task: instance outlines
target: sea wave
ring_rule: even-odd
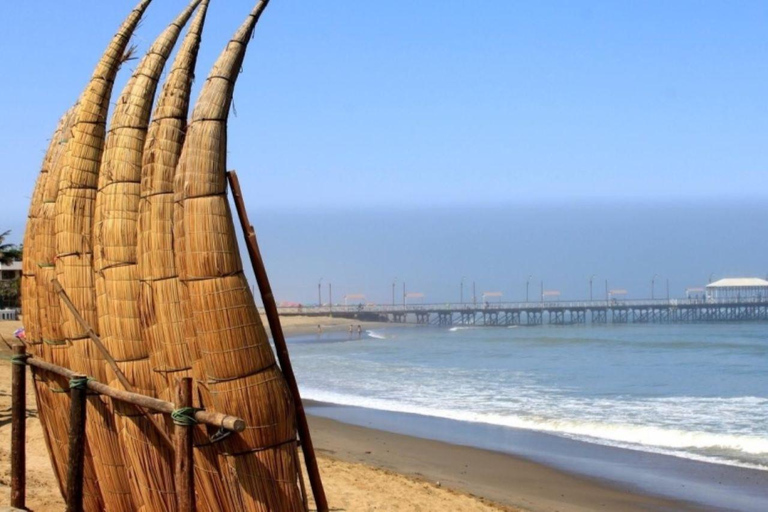
[[[555,419],[540,417],[487,413],[463,410],[434,408],[421,405],[378,398],[349,395],[314,389],[306,389],[301,393],[309,399],[335,404],[443,418],[458,421],[480,423],[542,432],[592,443],[663,454],[707,462],[750,468],[768,471],[768,463],[763,463],[768,457],[768,438],[747,434],[730,434],[685,430],[658,426],[566,419]],[[741,397],[734,400],[763,400],[751,397]]]
[[[376,339],[387,339],[389,338],[385,335],[371,330],[367,330],[366,333],[368,337]]]

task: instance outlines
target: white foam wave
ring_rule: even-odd
[[[684,458],[750,468],[768,471],[768,465],[756,464],[722,456],[703,455],[702,451],[726,452],[756,456],[768,456],[768,438],[751,435],[724,434],[699,431],[687,431],[664,427],[577,420],[561,420],[536,417],[527,417],[435,408],[377,398],[348,395],[306,388],[302,394],[311,399],[324,402],[396,412],[416,414],[460,421],[481,423],[544,432],[594,443],[676,456]]]
[[[387,339],[387,336],[384,335],[371,330],[367,330],[366,333],[368,337],[376,339]]]

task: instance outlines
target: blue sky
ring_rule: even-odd
[[[711,1],[639,2],[577,1],[520,2],[507,0],[382,2],[273,0],[257,29],[237,87],[229,135],[229,167],[238,169],[251,208],[261,212],[313,212],[477,207],[618,204],[752,204],[768,198],[768,29],[768,3]],[[57,119],[79,95],[105,45],[135,0],[46,1],[44,8],[29,2],[0,2],[0,49],[6,74],[0,84],[4,122],[0,124],[0,166],[4,187],[0,209],[3,222],[20,239],[29,198],[43,152]],[[218,53],[253,4],[245,0],[212,0],[199,61],[195,95]],[[134,39],[142,52],[185,4],[183,0],[154,0]],[[114,93],[118,94],[135,62],[122,71]]]

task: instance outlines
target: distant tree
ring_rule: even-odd
[[[9,230],[0,234],[0,263],[7,265],[14,261],[20,260],[22,256],[22,249],[19,245],[4,243],[11,231]]]
[[[0,307],[18,307],[20,295],[20,279],[16,279],[0,281]],[[10,233],[10,230],[0,233],[0,263],[7,265],[22,258],[22,248],[14,244],[4,243]]]

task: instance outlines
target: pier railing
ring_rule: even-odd
[[[572,309],[641,308],[706,307],[715,307],[753,305],[768,305],[768,297],[760,298],[722,299],[648,299],[626,300],[621,299],[597,300],[525,302],[442,303],[410,304],[376,304],[336,305],[284,306],[278,307],[279,314],[288,316],[306,315],[310,316],[335,314],[352,314],[361,312],[386,314],[391,313],[444,312],[480,311],[484,310],[527,311],[559,309],[567,310]]]

